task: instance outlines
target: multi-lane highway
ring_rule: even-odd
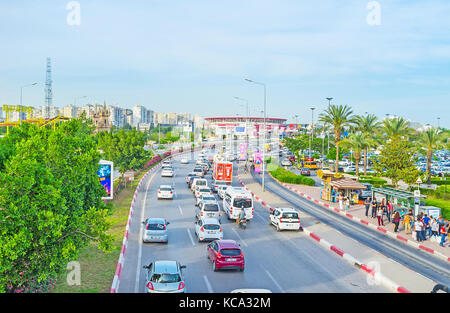
[[[206,248],[208,243],[199,243],[196,239],[194,228],[195,213],[194,196],[185,183],[185,177],[195,167],[195,154],[189,154],[190,164],[180,164],[180,157],[174,158],[172,162],[175,174],[173,178],[161,177],[159,170],[148,176],[139,192],[130,227],[129,239],[120,281],[118,287],[118,292],[145,292],[145,272],[142,266],[157,260],[176,260],[187,267],[184,271],[187,292],[223,293],[242,288],[262,288],[277,292],[389,292],[384,287],[368,284],[366,275],[300,232],[277,232],[269,225],[268,212],[255,201],[255,216],[245,231],[226,218],[222,217],[224,239],[234,239],[240,244],[244,254],[246,263],[245,272],[225,271],[213,272],[211,263],[207,258]],[[163,217],[169,221],[169,244],[149,243],[143,244],[141,239],[142,221],[149,217]],[[173,200],[157,200],[157,188],[163,184],[173,185],[175,189],[175,196]],[[210,172],[207,177],[210,182],[211,178]],[[233,185],[240,185],[234,180]]]

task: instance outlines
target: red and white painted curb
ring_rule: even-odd
[[[449,262],[450,262],[450,257],[447,256],[433,249],[417,243],[413,240],[409,239],[389,231],[381,227],[368,222],[368,221],[359,218],[350,214],[344,210],[341,210],[335,207],[330,206],[329,204],[319,200],[315,199],[304,193],[284,183],[279,182],[278,180],[274,179],[277,183],[290,190],[309,200],[314,202],[330,210],[332,210],[346,217],[354,220],[374,229],[383,233],[397,240],[399,240],[421,250],[425,251],[434,255]]]
[[[312,232],[307,228],[303,228],[304,233],[318,242],[323,246],[331,250],[340,256],[353,265],[359,268],[364,271],[369,275],[372,276],[375,281],[381,283],[390,289],[395,292],[404,293],[410,293],[410,291],[394,282],[379,272],[377,272],[365,265],[349,254],[343,251],[336,246],[321,238]],[[237,173],[238,180],[243,187],[247,190],[251,192],[255,199],[259,202],[265,207],[271,211],[275,210],[267,204],[267,203],[257,196],[243,183],[239,176],[239,172]]]
[[[128,243],[128,239],[131,220],[134,213],[134,207],[137,197],[139,191],[142,184],[146,177],[157,169],[161,167],[161,163],[163,159],[160,162],[160,163],[151,168],[141,179],[135,191],[131,204],[127,222],[126,227],[124,234],[121,251],[119,257],[114,277],[110,291],[110,293],[116,293],[120,280],[122,270],[124,262],[124,258]],[[175,152],[170,156],[191,152],[189,148],[188,150],[181,152]],[[193,150],[197,150],[202,148],[197,147]]]

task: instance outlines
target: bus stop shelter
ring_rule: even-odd
[[[414,193],[406,191],[396,189],[388,187],[372,187],[372,200],[377,193],[386,200],[390,200],[393,205],[394,212],[398,211],[402,217],[404,215],[410,210],[414,210],[416,204],[420,206],[420,198],[426,198],[426,196],[422,195],[419,198],[415,197]]]

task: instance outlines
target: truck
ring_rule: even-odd
[[[215,192],[219,184],[220,185],[224,185],[222,184],[231,185],[232,179],[233,163],[228,161],[224,160],[223,156],[219,155],[217,155],[214,157],[212,173],[213,182],[212,187]]]

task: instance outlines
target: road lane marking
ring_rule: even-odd
[[[269,271],[262,267],[268,276],[273,282],[282,293],[286,293],[285,292],[283,289],[274,278],[270,273]]]
[[[138,256],[136,273],[135,286],[135,293],[138,293],[140,276],[141,270],[142,244],[143,246],[142,237],[143,228],[141,225],[140,228],[138,243],[139,241]],[[144,199],[143,204],[141,211],[140,220],[139,222],[140,226],[144,218],[144,214],[146,203],[148,192],[149,186],[154,177],[155,177],[156,171],[155,171],[148,181],[145,191]]]
[[[183,213],[180,205],[178,205],[179,210],[181,214],[182,216],[183,214]]]
[[[193,246],[195,246],[195,243],[192,236],[190,231],[188,227],[186,230],[188,234],[190,239]]]
[[[209,293],[214,293],[214,292],[210,283],[206,275],[204,275],[203,278],[204,280]]]
[[[248,246],[246,242],[242,239],[235,229],[236,228],[232,228],[232,230],[236,235],[239,239],[241,243],[242,242],[245,246]]]

